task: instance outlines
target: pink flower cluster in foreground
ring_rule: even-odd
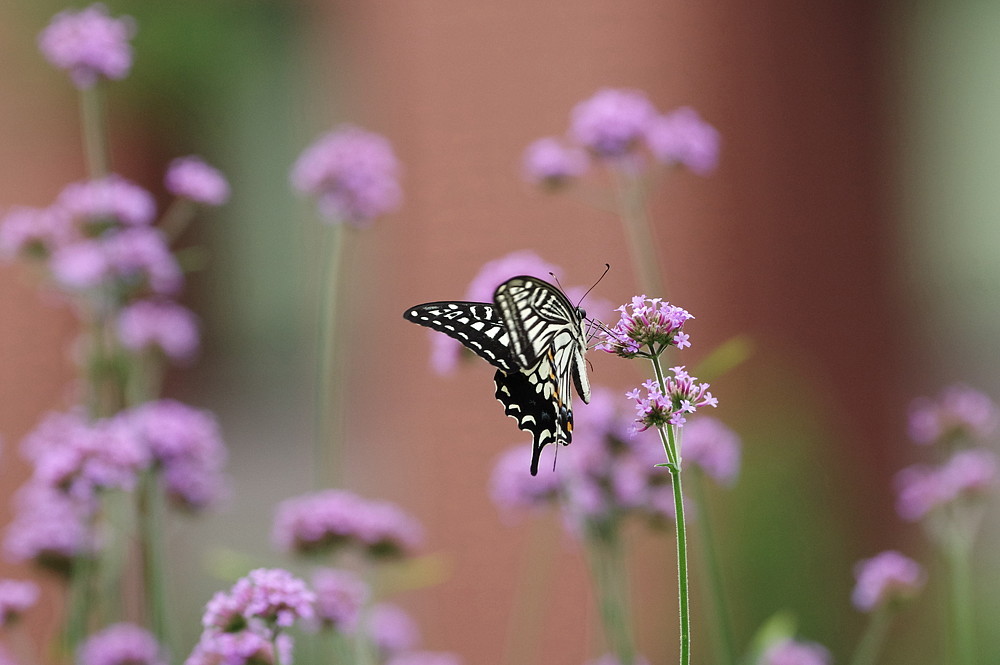
[[[682,349],[690,346],[689,335],[682,330],[685,323],[694,318],[688,311],[657,298],[651,299],[644,295],[633,297],[631,302],[616,309],[621,315],[613,327],[607,327],[600,332],[599,343],[594,347],[626,358],[658,356],[666,347],[671,346]]]
[[[718,401],[708,390],[710,384],[698,383],[696,379],[688,374],[683,366],[670,368],[671,374],[664,377],[662,386],[656,381],[651,379],[643,382],[644,394],[637,388],[626,393],[627,397],[634,401],[636,414],[634,427],[638,432],[651,428],[659,428],[667,425],[682,426],[686,421],[686,414],[694,413],[699,407],[708,406],[717,407]]]
[[[530,144],[524,153],[522,167],[525,178],[530,182],[550,188],[557,188],[581,176],[588,170],[590,161],[634,166],[640,163],[644,152],[661,164],[683,166],[700,175],[707,175],[717,166],[720,139],[719,133],[691,108],[683,107],[661,115],[643,92],[635,90],[605,88],[572,108],[569,128],[564,138],[545,137]]]

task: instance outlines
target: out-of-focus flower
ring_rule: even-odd
[[[221,205],[228,200],[230,193],[229,183],[223,174],[217,169],[209,165],[196,155],[176,159],[169,165],[165,178],[165,185],[167,190],[176,196],[188,199],[195,202],[207,205],[216,206]]]
[[[57,14],[39,36],[39,47],[45,57],[55,66],[68,71],[74,84],[80,89],[92,87],[101,77],[111,79],[123,79],[128,73],[132,63],[132,50],[129,41],[134,36],[135,26],[129,17],[111,18],[102,4],[95,4],[79,11],[67,10]]]
[[[0,628],[16,621],[23,613],[37,602],[40,592],[37,584],[28,580],[1,579],[0,584]]]
[[[16,207],[9,210],[0,221],[0,259],[11,258],[20,255],[29,258],[46,258],[58,247],[72,239],[73,234],[68,216],[58,209],[50,208],[41,209],[26,207]]]
[[[719,152],[720,136],[717,130],[702,119],[696,111],[688,107],[683,107],[651,120],[646,129],[646,142],[655,159],[666,164],[680,164],[699,175],[707,175],[717,167]]]
[[[265,636],[249,630],[244,630],[239,632],[229,633],[204,632],[191,654],[185,661],[185,665],[275,665],[279,662],[285,663],[291,662],[290,658],[276,659],[275,644]],[[278,643],[279,650],[284,643],[290,650],[291,643],[286,640]],[[282,640],[287,635],[280,635],[277,640]]]
[[[96,235],[109,226],[119,225],[126,226],[150,226],[156,213],[155,201],[149,192],[119,175],[112,174],[100,179],[73,183],[65,187],[58,196],[54,208],[63,211],[73,222],[83,235]]]
[[[463,661],[455,654],[446,652],[416,651],[397,655],[391,658],[387,661],[386,665],[461,665]]]
[[[553,503],[558,497],[563,483],[559,466],[555,473],[544,473],[534,476],[524,473],[525,460],[530,458],[530,450],[523,446],[517,446],[501,454],[491,475],[490,494],[493,501],[502,511],[507,512]]]
[[[382,657],[390,657],[397,654],[415,649],[420,641],[420,633],[416,623],[410,615],[397,605],[383,602],[373,605],[368,612],[365,622],[365,632]]]
[[[606,654],[601,657],[588,662],[587,665],[623,665],[619,659],[614,654]],[[635,656],[631,662],[631,665],[649,665],[649,660],[640,655],[641,656]]]
[[[147,288],[157,295],[172,295],[179,290],[183,282],[183,275],[163,236],[158,230],[147,227],[136,227],[110,233],[99,238],[87,239],[61,246],[52,256],[51,265],[52,272],[58,284],[70,290],[79,291],[97,288],[110,279],[116,279],[120,289],[138,291]]]
[[[327,490],[286,500],[279,505],[274,524],[274,541],[282,549],[299,553],[325,551],[342,547],[357,547],[373,557],[394,557],[408,554],[418,546],[423,538],[421,528],[415,520],[391,503],[367,500],[347,491]]]
[[[664,376],[665,392],[657,382],[651,379],[644,382],[641,386],[647,390],[644,398],[638,388],[628,392],[626,396],[636,402],[636,431],[643,431],[651,427],[658,428],[667,425],[683,426],[686,421],[685,414],[694,413],[697,408],[704,406],[717,407],[718,401],[707,389],[711,386],[706,383],[698,383],[696,379],[688,374],[683,366],[670,368],[673,376]]]
[[[787,639],[771,645],[763,654],[758,662],[758,665],[828,665],[832,662],[829,651],[825,648],[818,644]]]
[[[945,388],[937,399],[921,398],[914,401],[910,409],[909,424],[910,437],[918,444],[928,444],[960,438],[969,438],[975,440],[982,440],[995,433],[1000,419],[997,406],[988,396],[967,386],[958,384]]]
[[[974,500],[993,489],[997,485],[998,463],[996,455],[989,451],[980,449],[968,449],[957,452],[941,467],[914,466],[904,469],[897,474],[896,481],[898,490],[897,509],[902,518],[912,521],[918,520],[940,507],[950,505],[960,501]]]
[[[166,665],[166,660],[163,655],[160,645],[148,631],[132,623],[118,623],[109,626],[88,638],[80,648],[78,658],[80,665]]]
[[[633,297],[631,302],[614,310],[620,312],[620,318],[614,326],[601,331],[600,342],[594,347],[627,358],[652,356],[659,355],[667,346],[674,346],[680,349],[690,346],[689,337],[681,328],[689,320],[694,318],[688,311],[659,299],[650,299],[643,295]]]
[[[581,149],[567,145],[552,136],[533,141],[525,150],[522,163],[522,171],[525,178],[530,183],[543,186],[551,190],[558,189],[585,173],[588,167],[587,154]]]
[[[93,554],[96,549],[94,536],[88,529],[89,519],[94,507],[88,502],[77,501],[63,493],[38,483],[29,483],[17,493],[15,517],[7,527],[4,538],[4,550],[9,559],[15,561],[34,561],[37,565],[61,574],[70,574],[75,557]]]
[[[731,485],[739,474],[741,445],[739,436],[720,421],[711,417],[704,416],[696,418],[685,424],[681,447],[682,457],[685,462],[694,463],[715,480],[726,485]]]
[[[880,606],[910,599],[920,591],[925,581],[924,571],[917,562],[895,551],[885,551],[869,559],[859,562],[855,569],[855,573],[857,582],[852,594],[852,601],[859,610],[868,612]]]
[[[635,90],[602,89],[590,98],[579,103],[572,110],[570,131],[571,137],[599,158],[614,159],[626,156],[643,142],[649,124],[656,116],[656,110],[643,93]]]
[[[252,571],[236,582],[229,592],[219,592],[207,603],[202,623],[207,631],[236,633],[248,626],[268,636],[273,636],[278,630],[292,626],[296,619],[312,619],[314,615],[315,595],[302,580],[282,569],[261,569]]]
[[[369,587],[355,574],[349,571],[324,568],[316,571],[313,576],[313,589],[316,595],[316,617],[321,621],[323,626],[342,632],[350,632],[356,629],[361,610],[370,595]]]
[[[174,302],[159,300],[139,300],[125,307],[118,316],[117,327],[118,337],[124,347],[133,351],[156,349],[160,351],[168,358],[175,361],[189,360],[198,349],[199,344],[198,321],[192,311]]]
[[[302,153],[294,165],[291,174],[291,183],[295,189],[317,198],[320,213],[336,222],[347,222],[357,226],[365,226],[376,218],[397,209],[403,199],[399,183],[399,164],[389,142],[383,136],[349,125],[343,125],[319,138]]]

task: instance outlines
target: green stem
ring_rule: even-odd
[[[951,606],[953,621],[955,660],[956,665],[975,665],[974,615],[972,600],[971,554],[970,539],[955,530],[946,544],[946,553],[951,575]]]
[[[98,179],[107,175],[109,170],[109,161],[106,129],[103,108],[103,87],[99,83],[81,90],[81,117],[83,136],[83,144],[88,176],[92,179]]]
[[[143,474],[141,481],[139,504],[140,547],[142,552],[146,607],[151,630],[156,639],[169,650],[170,636],[167,619],[164,551],[165,543],[163,536],[163,497],[155,470],[150,470]]]
[[[645,190],[640,176],[628,168],[611,168],[620,214],[628,241],[631,260],[642,288],[652,294],[663,294],[665,291],[647,212]]]
[[[167,244],[172,245],[183,233],[194,218],[196,207],[192,201],[182,198],[176,198],[167,208],[159,220],[158,227],[167,239]]]
[[[870,616],[868,625],[859,643],[855,653],[851,661],[851,665],[875,665],[880,651],[887,635],[893,612],[892,608],[887,604],[881,604]]]
[[[537,646],[544,620],[545,602],[549,596],[545,589],[551,581],[555,558],[553,530],[550,517],[533,520],[527,546],[520,556],[520,564],[512,602],[502,656],[498,661],[503,665],[528,665],[537,651]]]
[[[694,496],[697,509],[697,521],[704,559],[704,567],[710,592],[710,601],[715,619],[712,632],[715,643],[716,656],[721,665],[735,665],[736,659],[732,629],[717,556],[705,486],[705,474],[696,466],[693,471]]]
[[[667,429],[670,447],[675,451],[677,462],[669,468],[674,497],[677,552],[679,610],[680,650],[680,665],[690,665],[691,634],[688,577],[687,544],[685,512],[681,479],[680,457],[674,441],[674,428],[670,425]]]
[[[613,653],[620,665],[632,665],[635,661],[635,650],[629,601],[628,586],[623,550],[616,525],[611,525],[607,528],[587,528],[586,541],[598,605],[608,649]]]
[[[69,612],[65,628],[65,647],[70,660],[74,658],[78,647],[87,636],[89,625],[88,619],[89,611],[92,607],[92,589],[96,562],[91,554],[80,554],[73,560],[70,581],[69,596]]]

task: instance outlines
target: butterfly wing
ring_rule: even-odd
[[[495,305],[487,303],[456,301],[441,301],[417,305],[404,312],[404,318],[410,321],[443,333],[455,339],[497,368],[504,371],[515,371],[517,367],[509,345],[509,335]]]

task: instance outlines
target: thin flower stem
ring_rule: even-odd
[[[851,665],[875,665],[885,640],[894,610],[888,604],[882,603],[870,616],[868,624],[851,661]]]
[[[172,245],[184,232],[195,217],[196,207],[192,201],[182,198],[178,198],[171,202],[159,220],[158,227],[167,239],[167,244]]]
[[[549,595],[546,589],[551,579],[555,560],[555,540],[550,519],[534,519],[527,545],[520,557],[519,572],[515,585],[502,656],[498,661],[503,665],[529,665],[538,651],[537,647],[544,618],[545,602]]]
[[[971,539],[956,530],[951,533],[946,546],[946,555],[950,571],[951,610],[953,619],[953,637],[956,665],[975,665],[974,615],[972,603],[971,552]]]
[[[640,176],[628,168],[611,168],[611,173],[614,181],[619,210],[629,245],[631,260],[642,288],[648,293],[663,294],[665,291],[646,208],[645,191]]]
[[[600,615],[608,649],[613,653],[620,665],[633,665],[635,658],[635,649],[628,603],[627,582],[624,558],[617,527],[612,525],[605,529],[587,528],[585,538],[587,551]]]
[[[91,179],[97,179],[106,176],[109,170],[109,161],[107,135],[103,107],[103,87],[98,83],[81,91],[81,118],[83,135],[84,151],[88,174]]]
[[[151,630],[156,639],[170,650],[170,632],[168,626],[166,606],[166,590],[164,553],[165,543],[163,536],[163,497],[155,469],[144,473],[141,480],[139,522],[147,612]]]
[[[715,641],[716,657],[721,665],[735,665],[736,657],[731,624],[721,577],[721,571],[716,550],[705,488],[705,474],[696,466],[692,471],[693,476],[694,494],[698,517],[697,521],[701,543],[701,550],[704,556],[703,562],[710,592],[710,599],[715,620],[712,633]]]
[[[91,554],[81,554],[74,558],[70,574],[69,601],[70,606],[65,628],[65,649],[71,660],[77,649],[88,633],[88,618],[92,603],[92,592],[96,561]]]

